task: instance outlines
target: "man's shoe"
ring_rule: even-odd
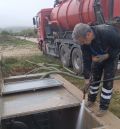
[[[107,111],[107,110],[100,109],[96,114],[96,116],[101,117],[105,115],[106,115]]]
[[[95,102],[89,101],[87,101],[85,105],[86,105],[86,107],[90,108],[94,106],[95,104]]]

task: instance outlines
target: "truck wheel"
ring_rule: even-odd
[[[72,54],[72,60],[73,70],[74,70],[76,74],[82,74],[83,70],[83,64],[82,53],[80,49],[76,48],[74,48]]]
[[[68,67],[70,66],[70,62],[69,53],[69,48],[68,47],[64,45],[64,46],[61,47],[60,52],[60,58],[63,65],[63,66]]]

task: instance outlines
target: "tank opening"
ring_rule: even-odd
[[[72,107],[63,109],[55,110],[50,111],[41,113],[33,114],[25,116],[23,116],[12,118],[2,120],[2,129],[28,129],[26,128],[33,129],[75,129],[76,127],[79,111],[80,107],[78,106],[76,107]],[[90,129],[94,128],[99,127],[101,126],[98,121],[96,121],[86,110],[85,113],[85,117],[83,123],[83,129]]]

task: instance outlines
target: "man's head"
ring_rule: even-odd
[[[76,25],[73,31],[72,36],[73,40],[77,41],[78,42],[82,45],[85,45],[83,44],[88,45],[92,42],[92,41],[94,38],[94,34],[90,26],[86,24],[80,23]]]

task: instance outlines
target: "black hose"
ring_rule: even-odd
[[[92,85],[98,83],[109,81],[118,80],[120,80],[120,76],[116,76],[116,77],[104,80],[97,81],[92,83],[89,83]]]
[[[84,80],[84,77],[77,76],[73,74],[67,72],[57,71],[53,71],[49,72],[42,76],[41,78],[44,78],[50,75],[51,74],[62,74],[73,77],[77,79]],[[116,80],[120,80],[120,76],[116,76],[116,77],[104,80],[96,81],[92,83],[90,83],[91,85],[94,84],[103,82]]]

